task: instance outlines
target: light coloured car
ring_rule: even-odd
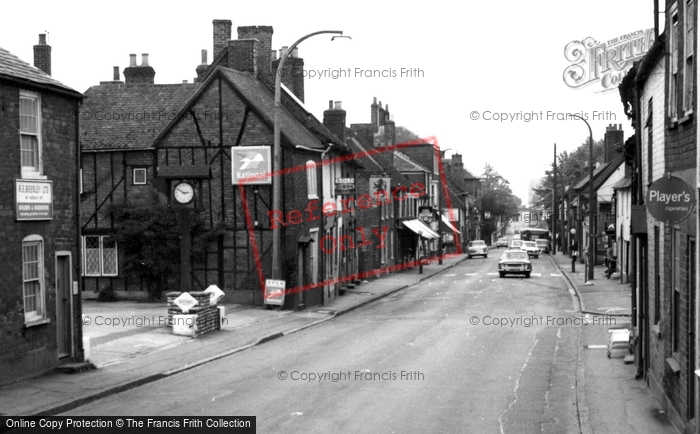
[[[521,249],[526,251],[530,257],[531,256],[532,256],[537,259],[539,256],[540,250],[535,241],[524,241],[523,240]]]
[[[498,267],[499,276],[504,277],[508,274],[521,274],[528,278],[529,278],[532,270],[532,265],[528,253],[520,249],[516,249],[514,250],[506,250],[501,256],[499,260]]]
[[[504,247],[507,248],[508,246],[508,240],[505,238],[498,238],[496,242],[496,248]]]
[[[541,255],[542,254],[548,254],[549,252],[549,241],[546,239],[538,239],[535,241],[540,250]]]
[[[522,245],[523,241],[521,240],[512,240],[508,248],[511,249],[522,249]]]
[[[482,256],[487,259],[488,255],[488,249],[486,243],[482,240],[476,240],[469,242],[467,249],[467,258],[471,258],[475,256]]]

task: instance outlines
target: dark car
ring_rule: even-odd
[[[527,252],[523,250],[518,249],[514,250],[507,250],[500,257],[498,265],[498,269],[500,277],[503,277],[507,274],[522,274],[529,279],[532,269],[532,265]]]

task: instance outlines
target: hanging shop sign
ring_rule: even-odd
[[[693,189],[679,177],[669,176],[657,179],[650,185],[647,191],[646,198],[647,210],[655,219],[668,224],[675,224],[684,220],[692,211],[694,204]]]

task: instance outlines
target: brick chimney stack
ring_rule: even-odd
[[[149,65],[148,54],[143,52],[142,57],[142,65],[136,65],[136,54],[130,54],[130,66],[124,69],[125,84],[154,84],[155,70]]]
[[[201,78],[208,69],[207,57],[207,53],[208,54],[206,49],[202,49],[201,52],[201,64],[196,67],[196,72],[197,76],[196,81],[197,82],[201,81]]]
[[[46,34],[39,34],[39,41],[38,45],[34,45],[34,66],[46,73],[46,74],[51,75],[51,46],[46,43]]]
[[[451,169],[452,173],[460,175],[463,173],[464,167],[463,163],[462,156],[461,154],[456,153],[452,155],[452,165],[451,163],[452,168]]]
[[[258,40],[254,39],[239,39],[235,40],[229,40],[226,48],[228,51],[228,67],[239,71],[252,73],[253,77],[257,75],[258,45]]]
[[[298,47],[293,50],[287,58],[284,65],[286,72],[282,77],[282,82],[300,101],[304,102],[304,81],[303,72],[304,64],[303,59],[298,57]],[[280,58],[272,62],[272,72],[276,73],[278,69],[281,59],[288,48],[287,46],[280,48]]]
[[[617,150],[618,146],[621,147],[624,143],[624,133],[622,129],[622,124],[610,124],[606,129],[604,140],[604,163],[608,163],[615,157],[618,152]]]
[[[270,74],[271,70],[271,59],[273,28],[270,26],[242,26],[237,28],[238,35],[238,39],[257,39],[258,43],[257,48],[257,59],[256,63],[258,72],[265,74]]]
[[[371,105],[371,123],[375,128],[375,132],[379,124],[378,123],[378,110],[377,97],[373,97],[373,102]]]
[[[213,21],[213,59],[215,60],[221,51],[225,49],[229,40],[231,40],[231,36],[232,22],[229,20],[222,20],[218,19]]]
[[[345,144],[346,134],[346,111],[342,109],[342,101],[336,101],[334,106],[333,101],[329,101],[329,106],[328,110],[324,111],[323,118],[323,124],[340,140],[342,144]]]
[[[388,103],[385,108],[385,132],[387,145],[392,145],[396,143],[396,132],[395,123],[393,117],[390,113]]]

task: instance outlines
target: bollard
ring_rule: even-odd
[[[572,255],[571,258],[572,259],[571,266],[571,272],[574,273],[575,271],[576,256]]]

